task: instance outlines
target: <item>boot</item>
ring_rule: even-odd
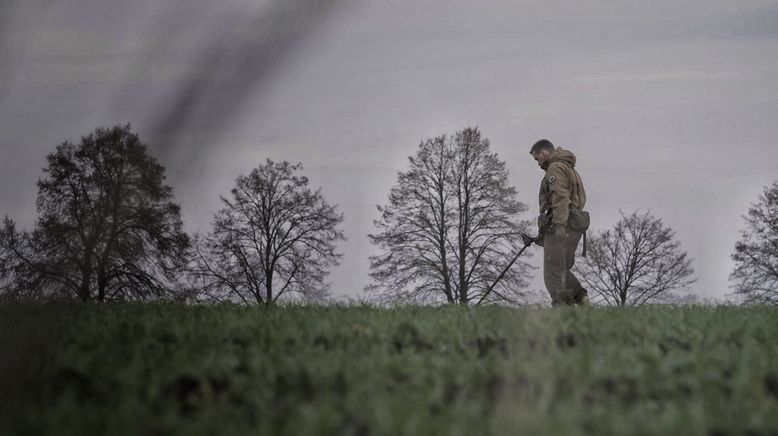
[[[581,306],[589,306],[591,305],[590,301],[588,297],[588,292],[585,288],[581,288],[576,294],[573,299],[575,304]]]
[[[574,294],[572,289],[566,289],[555,292],[552,296],[552,306],[567,306],[574,305],[575,301]]]

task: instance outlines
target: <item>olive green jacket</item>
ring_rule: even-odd
[[[576,156],[571,152],[558,147],[553,152],[544,168],[547,173],[541,182],[539,198],[540,213],[544,213],[548,209],[552,209],[552,224],[567,224],[570,210],[583,210],[586,202],[586,195],[583,183],[579,173],[575,170]]]

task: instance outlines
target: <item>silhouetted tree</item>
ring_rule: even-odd
[[[110,128],[99,128],[76,144],[65,142],[47,157],[48,166],[44,169],[45,177],[38,181],[37,218],[35,228],[31,233],[16,231],[12,221],[6,220],[2,234],[2,245],[7,259],[6,277],[12,272],[15,292],[20,296],[36,296],[75,297],[81,300],[141,299],[175,297],[176,290],[168,286],[175,281],[175,274],[185,264],[190,243],[188,236],[181,230],[180,208],[173,200],[172,188],[164,184],[164,167],[146,153],[146,147],[127,125]]]
[[[409,169],[398,174],[398,181],[389,194],[389,204],[377,207],[382,216],[374,222],[379,231],[369,236],[372,243],[380,248],[381,254],[370,257],[370,275],[373,281],[366,289],[382,299],[399,301],[444,302],[465,304],[483,295],[521,244],[520,232],[528,226],[519,216],[527,207],[518,201],[515,189],[508,184],[506,164],[490,151],[488,140],[482,138],[478,128],[468,128],[451,136],[445,135],[422,141],[415,156],[409,157]],[[520,302],[524,296],[529,268],[526,262],[517,262],[492,291],[485,301]]]
[[[756,202],[748,210],[747,214],[743,217],[746,223],[746,228],[741,234],[741,239],[736,244],[732,258],[735,262],[735,266],[730,278],[734,282],[735,294],[742,297],[746,303],[778,303],[778,180],[770,186],[766,186]]]
[[[626,217],[623,213],[621,218],[613,228],[595,234],[588,240],[587,257],[581,257],[576,267],[583,285],[588,289],[594,301],[615,306],[679,302],[683,301],[689,286],[694,282],[691,261],[685,252],[680,250],[680,243],[675,240],[675,232],[660,220],[649,213],[641,214],[634,212]]]
[[[269,160],[247,175],[238,177],[230,199],[221,197],[224,207],[215,215],[212,232],[198,240],[196,267],[193,272],[205,296],[216,300],[226,299],[248,303],[273,304],[282,296],[304,300],[321,300],[328,294],[325,281],[329,267],[337,265],[342,255],[336,252],[336,243],[345,239],[343,232],[336,227],[343,221],[343,216],[324,200],[320,190],[311,191],[307,177],[297,175],[303,168],[301,164],[292,165],[288,162],[276,163]]]

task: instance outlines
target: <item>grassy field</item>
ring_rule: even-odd
[[[778,434],[778,308],[645,307],[627,309],[406,307],[387,309],[342,306],[253,308],[227,306],[191,307],[168,305],[84,305],[60,306],[0,305],[0,391],[3,395],[0,427],[4,434],[216,435],[239,434],[341,435],[610,434]]]

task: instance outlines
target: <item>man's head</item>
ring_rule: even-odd
[[[541,139],[534,144],[531,148],[530,153],[533,157],[538,163],[541,168],[545,168],[550,157],[552,153],[555,149],[554,145],[546,139]]]

